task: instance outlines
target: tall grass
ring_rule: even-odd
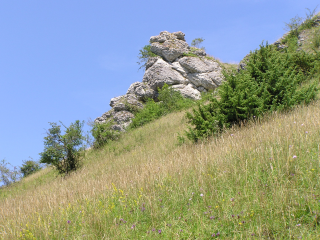
[[[209,239],[213,238],[232,239],[289,239],[293,238],[312,239],[319,239],[320,205],[319,179],[320,175],[320,102],[306,107],[300,107],[287,114],[274,114],[262,121],[258,120],[241,129],[234,128],[227,131],[218,138],[195,144],[177,145],[177,134],[183,132],[186,126],[183,112],[172,114],[130,132],[118,142],[112,142],[101,150],[89,151],[83,168],[65,179],[50,177],[50,181],[45,176],[55,174],[49,169],[44,170],[11,187],[1,190],[0,211],[0,237],[4,239]]]

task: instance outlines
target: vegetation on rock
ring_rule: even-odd
[[[140,66],[141,65],[139,69],[144,68],[145,68],[149,58],[151,57],[155,57],[159,55],[154,54],[151,50],[151,45],[146,45],[141,49],[140,48],[139,53],[138,57],[139,61],[137,62]]]

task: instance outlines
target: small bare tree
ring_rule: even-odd
[[[295,18],[290,19],[290,22],[289,23],[285,23],[285,29],[286,31],[290,31],[291,33],[297,37],[299,36],[299,32],[298,29],[301,24],[303,20],[303,18],[302,18],[297,15],[297,16],[293,17]]]
[[[201,38],[195,38],[193,41],[192,39],[191,46],[198,48],[199,48],[201,47],[200,46],[205,39]],[[203,50],[206,48],[202,47],[200,48],[203,49]]]

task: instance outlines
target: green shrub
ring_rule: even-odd
[[[82,128],[84,123],[77,120],[68,127],[65,126],[60,122],[65,128],[65,133],[66,134],[62,135],[61,130],[61,126],[54,123],[50,123],[51,127],[48,131],[44,143],[45,147],[44,152],[40,153],[41,158],[39,163],[43,163],[52,165],[58,170],[60,174],[67,174],[79,168],[81,159],[85,152],[85,147],[83,143],[86,138],[81,134],[83,133]]]
[[[148,60],[151,57],[155,57],[159,55],[157,55],[152,52],[151,51],[151,45],[146,45],[141,49],[140,48],[139,53],[138,57],[139,61],[137,62],[140,66],[141,65],[139,69],[147,67],[146,66],[146,64]]]
[[[183,56],[195,57],[199,57],[199,56],[191,52],[187,52],[189,53],[183,53]]]
[[[20,171],[23,175],[23,177],[29,176],[30,175],[40,170],[41,168],[39,163],[35,161],[31,160],[27,160],[29,161],[23,161],[23,163],[21,167],[20,166]]]
[[[202,138],[207,137],[220,132],[223,128],[227,128],[235,124],[242,124],[247,120],[262,115],[267,112],[279,110],[288,109],[297,104],[304,103],[308,103],[316,97],[317,87],[315,82],[301,86],[302,83],[306,82],[309,76],[315,73],[319,62],[319,54],[313,55],[302,52],[297,52],[291,53],[287,51],[284,53],[277,51],[275,47],[267,45],[261,45],[259,50],[251,53],[245,70],[238,72],[234,71],[231,73],[224,72],[225,81],[219,89],[218,94],[219,100],[213,97],[208,105],[199,104],[197,109],[193,109],[191,113],[186,113],[190,124],[194,127],[190,127],[186,134],[189,139],[195,142]]]
[[[298,48],[298,37],[294,35],[291,35],[289,39],[288,37],[287,43],[288,45],[288,49],[286,49],[290,52],[295,52]]]
[[[158,98],[159,102],[156,102],[152,99],[148,99],[143,109],[142,109],[135,114],[135,117],[130,125],[130,128],[136,128],[161,117],[171,112],[180,110],[185,109],[193,105],[194,101],[190,99],[183,97],[180,93],[176,91],[171,87],[166,84],[161,88],[163,89],[158,89]]]
[[[111,127],[113,124],[113,122],[109,121],[111,122],[103,123],[95,123],[92,128],[91,131],[93,138],[94,136],[94,140],[93,147],[95,148],[99,148],[103,146],[109,142],[109,141],[113,141],[118,139],[120,136],[120,132],[115,130],[112,130]]]

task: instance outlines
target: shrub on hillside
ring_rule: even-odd
[[[144,108],[135,113],[135,117],[130,125],[130,128],[136,128],[161,117],[171,112],[180,110],[185,109],[193,105],[194,101],[190,99],[184,97],[177,91],[165,84],[162,89],[158,89],[158,98],[159,102],[156,102],[152,99],[147,100],[146,104],[145,104]]]
[[[39,163],[45,163],[54,166],[58,170],[60,174],[67,174],[77,169],[80,165],[81,158],[84,154],[85,146],[83,145],[85,138],[83,134],[82,128],[84,123],[77,120],[68,127],[65,126],[60,122],[65,128],[65,132],[64,136],[61,132],[61,126],[54,123],[50,123],[51,127],[48,131],[44,141],[45,149],[44,147],[44,152],[40,153],[41,158]]]
[[[111,127],[113,124],[112,122],[109,122],[105,123],[97,123],[93,124],[93,126],[91,130],[91,133],[94,138],[93,147],[95,148],[99,148],[103,146],[109,142],[109,141],[113,141],[118,139],[120,136],[120,132],[115,130],[112,130]]]
[[[20,166],[20,171],[23,175],[23,177],[29,176],[30,175],[40,170],[41,168],[40,164],[38,162],[31,160],[27,160],[29,161],[23,161],[23,163],[21,167]]]
[[[251,53],[245,70],[238,72],[235,71],[230,74],[224,72],[225,81],[220,87],[218,92],[219,100],[213,97],[208,105],[199,104],[197,109],[193,109],[192,113],[186,113],[190,124],[194,127],[190,127],[186,134],[189,139],[195,142],[202,138],[220,132],[223,128],[227,128],[235,124],[240,124],[253,117],[260,116],[266,112],[279,110],[288,109],[297,104],[304,103],[308,103],[316,97],[317,87],[317,82],[302,85],[308,78],[312,74],[318,69],[320,54],[311,55],[304,52],[289,52],[281,53],[273,46],[265,45],[261,45],[259,50]]]

